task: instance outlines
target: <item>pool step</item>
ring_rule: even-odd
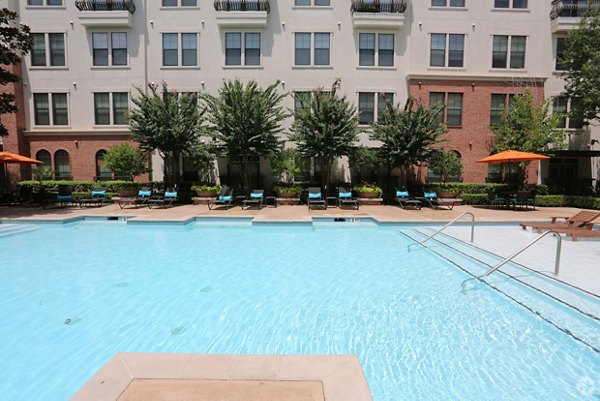
[[[600,320],[587,310],[583,310],[583,304],[573,305],[569,302],[576,300],[574,295],[564,301],[556,295],[578,290],[513,263],[509,263],[499,271],[485,279],[485,283],[569,335],[600,353]],[[498,256],[491,254],[485,255],[489,262],[482,260],[486,252],[477,248],[466,249],[463,244],[457,246],[455,238],[439,235],[426,243],[428,250],[449,261],[474,277],[471,282],[465,281],[465,285],[477,286],[484,283],[476,278],[486,272],[496,263],[487,263],[502,260]],[[431,234],[428,230],[414,229],[403,233],[416,242],[421,241]],[[589,304],[594,304],[593,311],[598,302],[597,298],[592,300],[589,294],[579,291],[582,298]],[[420,246],[411,246],[412,252],[419,251]],[[537,284],[544,289],[538,288],[533,284]]]
[[[6,237],[30,232],[38,230],[39,228],[24,225],[16,224],[0,224],[0,237]]]

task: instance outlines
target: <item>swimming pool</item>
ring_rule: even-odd
[[[468,292],[463,284],[472,277],[433,252],[405,252],[412,240],[398,232],[398,226],[369,224],[252,224],[246,220],[212,220],[181,224],[134,224],[121,221],[86,221],[63,224],[26,224],[19,235],[0,236],[0,310],[1,400],[66,400],[117,352],[241,353],[246,354],[358,354],[376,401],[435,399],[488,400],[598,399],[600,395],[600,354],[485,284],[471,281]]]

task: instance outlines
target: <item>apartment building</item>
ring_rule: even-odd
[[[35,49],[23,61],[23,125],[16,131],[21,144],[15,150],[28,153],[52,167],[57,176],[79,179],[103,178],[112,174],[102,166],[102,154],[112,145],[130,140],[124,113],[131,105],[131,99],[146,82],[165,82],[175,91],[216,93],[225,79],[255,80],[264,87],[280,79],[281,90],[289,93],[285,106],[294,109],[294,93],[326,88],[339,81],[338,92],[354,102],[358,108],[360,121],[365,128],[376,119],[386,100],[403,104],[409,95],[428,103],[445,103],[444,119],[449,129],[444,147],[458,152],[464,163],[464,181],[482,181],[495,178],[496,168],[474,163],[489,154],[490,126],[499,118],[501,107],[508,106],[511,95],[530,88],[537,100],[555,96],[556,111],[568,111],[572,100],[561,98],[562,86],[555,55],[561,51],[566,30],[577,27],[579,7],[569,8],[559,1],[505,0],[285,0],[0,0],[1,4],[18,12],[22,22],[32,28]],[[599,173],[592,142],[599,135],[576,121],[564,121],[570,133],[569,150],[530,172],[530,181],[554,181],[556,186],[577,182],[589,186]],[[223,180],[234,180],[239,171],[235,160],[220,160],[219,174]],[[256,161],[255,174],[263,178],[270,174],[267,161]],[[153,179],[162,179],[162,161],[153,157]],[[185,160],[182,164],[184,176],[194,179],[195,170]],[[349,178],[347,163],[338,163],[339,179]],[[376,147],[364,132],[360,143]]]

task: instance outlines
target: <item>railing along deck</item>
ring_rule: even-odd
[[[268,0],[214,0],[214,7],[216,11],[231,11],[235,12],[240,11],[263,11],[270,12],[270,4]]]
[[[351,11],[353,12],[376,13],[388,13],[399,14],[404,13],[407,7],[406,0],[352,0]]]
[[[552,8],[550,16],[552,20],[556,19],[560,17],[579,17],[583,16],[585,12],[589,9],[590,5],[595,6],[600,6],[600,0],[592,0],[590,4],[587,0],[552,0]]]
[[[75,1],[76,8],[80,11],[127,11],[133,15],[136,9],[136,8],[133,0],[79,0]]]

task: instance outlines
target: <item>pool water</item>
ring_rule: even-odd
[[[87,222],[31,225],[35,231],[0,238],[0,378],[0,400],[67,400],[117,352],[233,353],[252,354],[358,354],[375,401],[418,400],[598,400],[600,396],[600,355],[483,283],[473,282],[465,292],[467,274],[431,252],[406,252],[410,240],[395,228],[368,224],[279,225],[223,224],[217,222],[180,225],[135,224],[120,222]]]

